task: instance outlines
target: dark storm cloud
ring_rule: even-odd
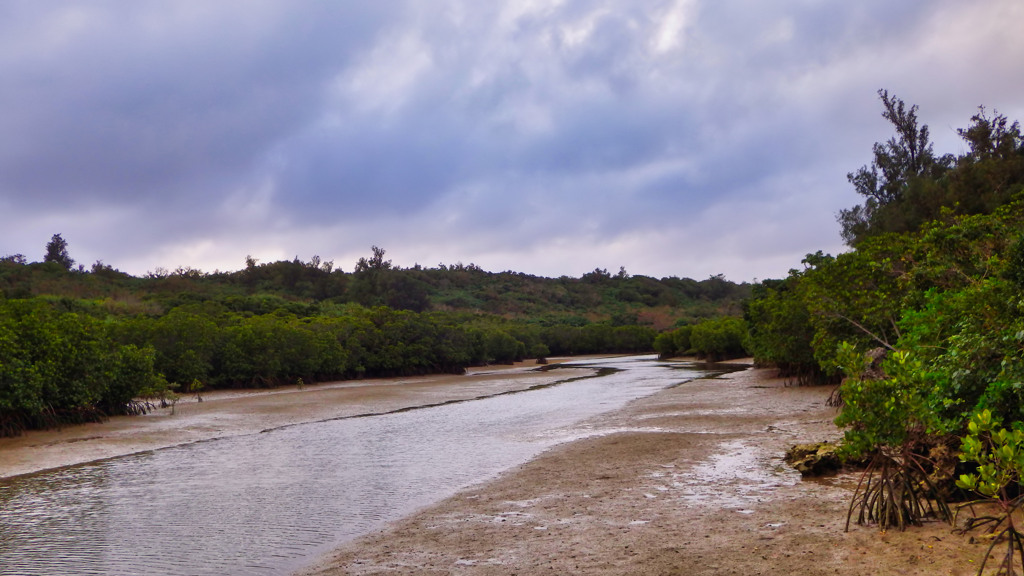
[[[6,111],[2,126],[5,135],[0,163],[0,186],[26,204],[112,200],[131,203],[146,195],[185,194],[196,196],[213,182],[221,186],[238,179],[269,146],[315,116],[325,76],[344,66],[358,46],[370,41],[385,11],[357,8],[336,11],[325,4],[294,12],[281,4],[263,2],[223,3],[207,6],[202,3],[130,2],[50,3],[19,3],[3,18],[4,82],[0,88],[0,108]]]
[[[421,208],[466,183],[513,174],[548,174],[555,181],[566,174],[613,173],[671,154],[678,154],[686,144],[688,115],[667,102],[651,107],[650,88],[639,81],[645,70],[638,54],[648,39],[646,29],[629,29],[629,14],[604,13],[591,17],[577,5],[569,5],[542,20],[534,16],[518,18],[509,32],[518,43],[506,52],[481,54],[470,50],[451,54],[445,36],[421,38],[418,53],[403,58],[425,57],[428,61],[412,81],[415,98],[380,108],[361,109],[357,97],[349,94],[348,107],[330,124],[284,147],[279,178],[284,210],[316,204],[332,207],[331,214],[402,213]],[[501,37],[500,15],[484,11],[492,19],[479,28],[462,34],[480,36],[468,45],[487,44],[486,37]],[[594,21],[585,24],[590,41],[574,45],[573,33],[560,30],[558,16]],[[403,68],[408,62],[401,57],[375,64]],[[500,182],[490,184],[499,203],[504,196]]]
[[[811,0],[727,3],[695,0],[540,0],[509,2],[293,2],[262,0],[211,2],[4,3],[0,12],[0,252],[33,254],[55,232],[64,232],[80,262],[99,259],[134,272],[179,265],[236,269],[250,252],[263,260],[319,254],[345,264],[381,244],[400,264],[472,261],[494,268],[557,275],[625,265],[634,273],[701,276],[722,271],[737,279],[783,274],[807,252],[840,249],[834,212],[856,202],[844,175],[870,160],[871,143],[889,137],[874,91],[884,87],[920,108],[938,141],[956,145],[955,132],[982,103],[1018,118],[1024,116],[1019,66],[1024,47],[1016,26],[1024,11],[1015,0],[834,3]]]

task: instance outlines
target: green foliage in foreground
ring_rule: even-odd
[[[882,91],[886,117],[897,127],[898,136],[874,148],[875,161],[849,177],[866,204],[840,214],[844,236],[854,249],[834,257],[820,253],[808,255],[801,270],[792,270],[787,279],[766,281],[755,287],[744,311],[750,327],[750,345],[757,360],[787,370],[841,383],[837,396],[841,411],[835,422],[844,429],[846,455],[867,458],[870,463],[850,505],[859,521],[902,528],[932,514],[943,516],[949,511],[941,501],[954,490],[950,455],[958,454],[968,470],[959,476],[958,487],[995,500],[1003,514],[969,521],[967,527],[988,523],[1009,548],[1002,567],[1008,574],[1015,548],[1024,542],[1012,523],[1012,512],[1020,508],[1024,407],[1024,139],[1017,124],[981,111],[961,133],[971,150],[959,157],[933,155],[926,128],[917,125],[916,111]]]
[[[929,411],[924,397],[927,389],[922,380],[922,364],[905,351],[897,351],[883,362],[883,369],[888,378],[880,379],[862,376],[867,368],[866,359],[851,345],[844,343],[840,350],[840,357],[848,377],[842,385],[843,410],[836,420],[836,424],[846,429],[843,448],[847,453],[858,456],[878,450],[899,450],[913,440],[914,436],[933,428],[933,414]]]
[[[998,425],[988,410],[983,410],[973,416],[968,426],[968,432],[962,442],[961,460],[976,464],[976,472],[961,475],[955,484],[962,489],[981,495],[982,501],[996,505],[994,513],[968,519],[964,532],[982,528],[992,537],[991,543],[985,552],[977,574],[982,575],[998,544],[1003,544],[1004,550],[999,569],[1000,574],[1016,574],[1014,555],[1024,571],[1024,534],[1016,523],[1024,503],[1024,497],[1018,489],[1024,479],[1024,424],[1016,422],[1009,429]],[[961,507],[970,507],[979,502],[970,502]]]
[[[846,407],[838,422],[854,431],[881,431],[886,421],[908,425],[920,416],[924,434],[963,433],[973,413],[988,409],[1003,424],[1024,420],[1024,289],[1014,280],[1016,252],[1024,237],[1024,201],[1016,201],[991,214],[953,217],[931,223],[918,232],[877,237],[865,241],[857,250],[834,258],[815,255],[806,260],[806,267],[781,282],[764,283],[754,291],[759,296],[747,304],[751,346],[757,360],[838,379],[851,364],[850,356],[878,349],[891,356],[877,380],[845,385],[840,392]],[[862,412],[856,386],[879,389],[865,400],[872,410],[897,409],[893,402],[912,401],[916,412]],[[884,406],[872,406],[876,400],[887,402]],[[897,437],[886,441],[898,446]],[[895,386],[888,396],[881,392]],[[851,445],[862,445],[849,437]]]
[[[976,472],[962,474],[957,481],[958,486],[964,489],[976,492],[985,497],[998,499],[1007,497],[1007,489],[1020,482],[1024,475],[1024,423],[1015,422],[1011,429],[1004,428],[998,425],[989,410],[983,410],[972,417],[968,427],[968,434],[963,438],[961,459],[966,462],[973,462],[977,464]]]

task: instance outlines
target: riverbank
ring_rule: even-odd
[[[981,549],[939,522],[902,532],[879,533],[875,528],[854,526],[844,533],[845,511],[855,478],[849,475],[807,482],[781,462],[785,449],[796,443],[837,438],[833,410],[825,406],[828,388],[790,387],[764,370],[752,369],[715,378],[694,381],[634,402],[623,410],[591,419],[580,426],[581,439],[561,445],[487,483],[466,490],[385,529],[345,545],[300,574],[304,576],[440,574],[537,576],[542,574],[639,575],[799,574],[803,576],[881,574],[974,574]]]
[[[0,478],[8,477],[206,440],[250,434],[279,427],[363,414],[383,413],[418,406],[464,400],[525,389],[592,372],[589,368],[563,368],[553,371],[536,371],[536,362],[528,361],[515,364],[475,368],[464,375],[440,375],[403,378],[357,380],[264,390],[214,391],[202,394],[202,403],[194,396],[183,396],[174,408],[157,409],[144,416],[116,417],[103,422],[65,427],[57,430],[31,431],[19,437],[0,438]]]

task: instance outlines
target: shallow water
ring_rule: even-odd
[[[585,361],[575,365],[617,369],[598,378],[575,379],[543,389],[385,415],[304,424],[243,436],[190,444],[0,481],[0,575],[252,574],[284,574],[312,562],[321,553],[533,457],[547,447],[579,436],[574,423],[704,374],[693,367],[656,361],[652,356]]]

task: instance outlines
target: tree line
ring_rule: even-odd
[[[206,272],[185,266],[173,270],[157,269],[137,278],[98,261],[90,267],[75,266],[66,240],[58,233],[49,244],[43,262],[31,262],[21,253],[0,258],[0,294],[9,299],[48,295],[90,299],[103,298],[166,310],[184,301],[242,299],[253,297],[282,299],[290,304],[355,303],[367,307],[383,306],[417,312],[439,311],[476,313],[557,324],[584,324],[594,322],[648,325],[658,330],[725,314],[738,315],[751,287],[748,283],[734,283],[719,275],[702,280],[674,277],[656,278],[598,269],[578,277],[547,278],[509,271],[490,273],[473,264],[440,264],[431,268],[415,265],[404,269],[391,263],[383,249],[374,245],[372,255],[359,259],[350,273],[315,255],[306,262],[298,258],[264,263],[247,256],[244,268],[231,272]]]
[[[0,298],[0,435],[16,434],[25,429],[101,419],[109,415],[138,413],[186,393],[219,388],[264,387],[354,378],[463,372],[466,367],[557,355],[649,352],[657,332],[652,326],[610,320],[590,321],[580,316],[561,321],[445,309],[415,311],[379,305],[368,306],[338,298],[312,299],[240,289],[234,283],[218,287],[215,278],[187,271],[161,278],[134,278],[98,265],[90,271],[75,271],[59,234],[50,243],[64,259],[32,264],[10,257],[0,263],[8,279],[26,274],[37,294]],[[375,250],[376,262],[371,259],[357,266],[357,275],[373,269],[385,271],[382,251]],[[334,274],[325,263],[311,262],[301,267]],[[193,282],[210,284],[193,291]],[[98,291],[106,297],[82,297]],[[248,269],[260,269],[253,261]]]
[[[137,278],[98,261],[89,268],[73,260],[69,243],[60,233],[47,242],[42,262],[31,262],[21,253],[0,258],[0,435],[15,434],[22,430],[99,419],[111,414],[139,413],[184,393],[227,387],[264,387],[352,378],[459,372],[470,366],[558,355],[651,352],[657,331],[726,313],[736,314],[751,287],[714,276],[702,281],[675,277],[659,279],[598,269],[579,277],[544,278],[513,272],[490,273],[473,264],[399,268],[376,246],[347,273],[321,257],[262,263],[250,255],[240,271],[207,273],[190,267],[153,271]]]

